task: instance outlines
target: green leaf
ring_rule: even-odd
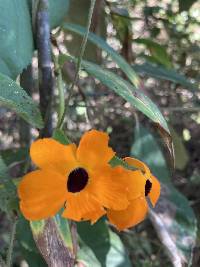
[[[126,81],[117,75],[109,71],[104,69],[97,65],[87,61],[82,60],[82,67],[91,75],[96,78],[109,88],[119,95],[132,105],[143,113],[155,123],[159,125],[169,134],[169,130],[166,122],[163,116],[156,105],[140,90],[136,88]],[[73,57],[65,55],[60,55],[60,63],[62,64],[70,59],[76,63],[76,59]]]
[[[195,245],[197,230],[196,219],[193,211],[189,204],[188,200],[174,187],[170,180],[170,173],[164,156],[154,136],[144,127],[138,127],[135,132],[135,141],[132,147],[131,155],[135,156],[145,162],[149,166],[153,173],[162,183],[161,196],[155,210],[150,213],[150,217],[161,240],[166,249],[171,256],[171,260],[174,257],[177,261],[177,266],[183,267],[186,262],[187,266],[191,266],[193,249]]]
[[[89,247],[94,254],[96,258],[93,257],[96,265],[93,265],[93,261],[92,263],[87,265],[87,260],[79,257],[78,260],[82,260],[86,261],[86,266],[91,267],[95,266],[108,267],[130,267],[131,265],[130,261],[127,255],[124,247],[119,237],[109,229],[104,219],[101,219],[93,225],[87,222],[83,222],[77,223],[77,227],[78,233],[81,239],[81,250],[87,250]],[[83,255],[83,253],[79,253],[79,256]],[[99,263],[98,266],[97,259]]]
[[[13,148],[11,149],[2,150],[1,152],[1,155],[3,159],[6,164],[6,165],[10,166],[9,165],[14,163],[17,162],[23,161],[27,158],[29,157],[29,148]]]
[[[69,0],[49,0],[49,11],[50,27],[53,28],[60,26],[60,25],[67,14],[67,12],[69,8]],[[30,10],[32,9],[32,5],[33,1],[31,0],[26,0],[29,6]],[[37,6],[36,5],[34,12],[35,13],[37,8]],[[35,14],[33,15],[35,16]]]
[[[126,61],[126,60],[117,53],[112,47],[107,44],[105,40],[104,40],[100,37],[92,33],[89,33],[88,40],[89,40],[103,50],[107,52],[108,55],[112,58],[125,74],[133,84],[137,87],[139,86],[139,79],[137,75],[132,68]],[[80,25],[68,23],[64,23],[62,27],[66,30],[69,31],[71,31],[82,36],[84,36],[86,31],[86,29]]]
[[[54,28],[60,26],[63,20],[67,14],[68,8],[69,10],[69,5],[70,1],[68,0],[49,0],[50,19],[50,21],[51,28]]]
[[[11,0],[3,1],[5,0],[0,0],[0,8],[1,12],[0,21],[0,72],[4,73],[13,79],[15,79],[30,62],[31,62],[33,50],[33,44],[32,31],[31,20],[29,12],[28,5],[26,0],[21,0],[19,1],[15,0]]]
[[[146,62],[140,65],[138,64],[133,65],[133,69],[138,73],[140,74],[144,74],[154,78],[166,80],[176,83],[193,90],[193,89],[197,89],[199,88],[189,81],[185,76],[178,73],[174,70],[172,69],[168,69],[163,66],[150,63],[151,62]]]
[[[59,129],[55,129],[53,133],[53,138],[62,144],[66,145],[71,143],[67,136],[66,135],[63,130]]]
[[[172,137],[174,146],[175,156],[175,165],[177,169],[182,170],[185,168],[189,161],[189,156],[183,142],[183,138],[180,137],[173,127],[170,126],[170,130]]]
[[[5,163],[1,155],[0,156],[0,183],[5,180],[5,179],[9,177],[8,170],[8,168]]]
[[[41,116],[37,106],[33,101],[31,97],[29,97],[25,91],[16,83],[8,77],[2,74],[0,74],[0,105],[4,106],[11,109],[11,110],[15,112],[25,120],[31,124],[32,125],[38,128],[42,128],[43,124]]]
[[[135,170],[135,168],[129,165],[125,161],[120,158],[116,156],[114,156],[110,161],[109,163],[112,167],[121,166],[127,169],[131,170]]]
[[[172,66],[172,64],[169,56],[165,48],[165,47],[150,39],[144,38],[137,38],[139,39],[135,39],[134,42],[145,45],[150,52],[152,57],[159,63],[163,65],[167,68],[171,68]]]
[[[20,247],[20,251],[23,256],[29,265],[31,267],[36,267],[34,266],[41,267],[47,266],[45,263],[44,259],[43,259],[38,250],[34,241],[32,232],[31,231],[29,222],[26,220],[21,216],[20,216],[17,224],[16,237],[17,240]]]
[[[184,0],[178,0],[179,4],[179,10],[180,12],[184,11],[188,11],[192,6],[196,1],[197,3],[197,0],[186,0],[188,1]]]

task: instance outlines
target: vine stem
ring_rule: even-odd
[[[65,108],[64,91],[64,86],[62,76],[62,72],[58,62],[58,57],[53,54],[53,58],[55,67],[55,73],[57,73],[57,78],[56,78],[58,90],[59,96],[58,115],[58,124],[60,124]]]
[[[68,91],[68,96],[65,104],[65,108],[62,116],[59,122],[58,123],[57,128],[62,129],[65,117],[65,116],[67,113],[70,99],[72,95],[74,87],[76,84],[79,78],[79,73],[81,66],[82,59],[84,54],[88,38],[88,36],[91,24],[92,18],[93,13],[96,0],[91,0],[90,9],[89,9],[87,25],[86,30],[86,32],[83,38],[80,49],[80,53],[77,62],[76,70],[74,79]]]
[[[8,248],[6,260],[6,267],[11,267],[12,263],[12,256],[14,244],[15,237],[16,231],[17,221],[17,217],[15,217],[12,227],[10,237],[9,247]]]
[[[37,5],[36,24],[36,40],[38,52],[38,56],[39,78],[39,84],[40,104],[40,108],[41,112],[44,122],[44,129],[42,129],[40,133],[40,137],[48,137],[52,135],[52,116],[51,109],[53,89],[52,65],[51,52],[50,34],[49,13],[49,4],[48,0],[39,0]]]

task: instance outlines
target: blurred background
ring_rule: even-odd
[[[162,139],[157,130],[150,121],[123,99],[115,94],[93,77],[89,76],[85,71],[81,71],[79,80],[70,101],[69,118],[65,125],[65,129],[73,141],[78,141],[83,132],[92,128],[100,129],[108,132],[111,138],[111,145],[120,157],[130,155],[135,156],[146,162],[161,182],[163,192],[156,211],[159,215],[160,221],[152,213],[149,219],[132,229],[120,233],[120,237],[129,256],[132,267],[183,266],[200,267],[200,236],[198,228],[200,217],[200,199],[199,195],[200,185],[200,93],[198,84],[200,79],[200,2],[193,0],[129,0],[111,1],[97,0],[92,21],[91,31],[103,39],[130,64],[140,78],[140,88],[159,108],[169,124],[175,151],[175,171],[170,166],[169,154]],[[0,145],[5,162],[9,165],[13,175],[18,177],[24,158],[27,154],[28,145],[38,134],[37,130],[31,129],[13,113],[0,107]],[[86,26],[90,0],[74,0],[68,2],[68,6],[63,14],[66,27],[56,28],[52,31],[53,49],[55,54],[59,51],[78,56],[82,37],[72,30],[71,23]],[[123,78],[127,79],[124,74],[110,56],[92,42],[88,42],[84,58],[116,73]],[[33,72],[29,93],[38,101],[37,58],[35,53],[32,64],[32,70],[28,69],[25,74],[21,76],[21,84],[27,88],[27,80],[22,78],[27,76],[27,71]],[[7,230],[10,226],[6,219],[5,213],[1,212],[0,220],[4,222],[0,230],[1,239],[0,248],[3,255],[7,241]],[[22,255],[36,258],[36,252],[32,253],[24,245],[16,243],[15,266],[19,266]],[[66,89],[68,84],[72,82],[75,72],[74,64],[65,64],[62,70]],[[174,258],[179,259],[182,265],[173,265]],[[29,266],[46,266],[36,262]],[[55,124],[56,114],[52,115]],[[56,82],[55,84],[55,95],[57,95]],[[54,105],[57,105],[55,97]],[[193,258],[191,263],[191,254]]]

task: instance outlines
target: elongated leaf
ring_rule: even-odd
[[[99,80],[105,85],[116,93],[122,97],[128,102],[132,104],[132,105],[143,113],[155,123],[159,125],[169,134],[169,130],[166,122],[163,116],[156,105],[141,91],[133,86],[128,82],[123,79],[117,75],[109,71],[104,69],[97,65],[86,61],[82,61],[82,67],[91,75]],[[60,63],[62,64],[70,59],[76,63],[76,59],[70,56],[62,55],[60,58]]]
[[[133,84],[137,87],[139,86],[139,79],[136,73],[126,61],[126,60],[117,53],[112,47],[107,44],[105,40],[104,40],[100,37],[92,33],[89,33],[88,39],[93,43],[103,50],[107,52],[110,57],[112,58],[125,74]],[[64,23],[63,28],[64,29],[68,31],[71,31],[77,34],[84,36],[86,29],[83,27],[79,25],[68,23]]]
[[[134,41],[140,44],[141,44],[145,45],[150,52],[154,60],[168,68],[170,68],[172,67],[172,63],[171,62],[168,54],[165,47],[154,41],[150,39],[144,38],[137,38],[139,39],[135,39]]]
[[[170,130],[172,137],[174,145],[175,157],[175,163],[176,169],[183,170],[185,168],[189,161],[189,156],[187,151],[185,147],[183,142],[183,138],[178,134],[174,128],[170,126]]]
[[[0,74],[0,105],[4,106],[11,109],[24,119],[32,125],[38,128],[42,128],[43,124],[39,110],[37,106],[33,101],[31,97],[29,97],[25,91],[16,83],[8,77],[2,74]]]
[[[5,0],[0,0],[0,8],[1,12],[0,21],[0,72],[5,74],[14,79],[19,75],[22,71],[31,61],[33,50],[33,40],[32,35],[31,20],[29,12],[28,5],[26,0]]]
[[[196,86],[188,80],[185,76],[178,73],[174,70],[172,69],[168,69],[163,66],[150,63],[151,62],[146,62],[140,65],[138,64],[133,65],[133,68],[137,73],[142,74],[148,75],[148,76],[160,79],[171,81],[175,83],[180,84],[183,86],[193,90],[193,89],[197,89],[197,86]]]
[[[90,225],[90,223],[86,222],[77,223],[77,227],[79,235],[82,241],[81,249],[86,250],[86,248],[91,250],[95,254],[94,263],[95,263],[93,266],[93,262],[87,263],[86,258],[80,255],[79,261],[83,260],[86,262],[86,266],[91,267],[95,266],[108,267],[130,267],[131,265],[130,261],[127,255],[124,247],[119,237],[114,233],[110,230],[106,224],[105,220],[102,219],[93,225]],[[98,264],[99,261],[99,266]]]
[[[193,249],[194,248],[197,231],[196,219],[187,199],[174,187],[170,181],[170,173],[163,154],[153,135],[148,130],[143,127],[138,127],[135,132],[135,141],[133,145],[131,154],[146,162],[154,174],[162,183],[161,196],[155,210],[150,213],[150,217],[161,240],[161,241],[165,247],[174,266],[179,267],[191,266]]]

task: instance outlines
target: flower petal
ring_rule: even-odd
[[[131,166],[138,168],[142,171],[143,171],[144,175],[148,178],[147,179],[151,177],[151,173],[150,170],[145,163],[137,159],[129,157],[124,158],[124,160]]]
[[[156,177],[155,178],[152,174],[151,177],[150,181],[152,182],[152,187],[150,192],[148,196],[149,196],[150,199],[153,206],[155,206],[157,202],[160,195],[160,184]]]
[[[145,198],[141,197],[142,198],[139,198],[132,200],[130,204],[126,210],[119,211],[109,210],[107,211],[107,215],[108,217],[110,222],[116,226],[119,230],[123,230],[127,228],[132,227],[143,221],[147,213],[148,209],[147,203]]]
[[[30,155],[34,163],[40,168],[51,168],[55,169],[62,174],[65,175],[72,169],[77,167],[77,162],[75,158],[76,147],[75,144],[65,145],[61,144],[55,140],[51,138],[43,138],[45,139],[40,139],[32,143],[30,150]]]
[[[135,199],[139,197],[144,197],[145,195],[145,188],[146,180],[147,180],[143,173],[139,170],[135,170],[137,171],[128,171],[128,176],[127,174],[126,180],[128,180],[128,199],[131,200]]]
[[[25,176],[20,183],[18,187],[18,193],[20,200],[20,207],[23,214],[27,219],[32,220],[37,220],[46,218],[54,215],[64,204],[66,197],[66,184],[65,177],[55,172],[44,170],[38,170],[30,173]]]
[[[77,221],[86,220],[90,220],[94,222],[102,216],[105,212],[102,206],[90,195],[86,192],[82,192],[78,193],[68,193],[66,205],[66,209],[64,211],[62,215],[63,217]]]
[[[117,167],[113,168],[109,166],[107,166],[93,173],[92,173],[88,188],[87,189],[90,194],[93,194],[96,200],[104,206],[104,207],[116,210],[120,210],[124,209],[128,206],[129,202],[127,196],[128,191],[127,182],[124,178],[123,180],[121,176],[126,174],[126,170],[121,167]]]
[[[102,166],[106,164],[111,160],[115,153],[112,149],[108,147],[108,142],[109,138],[107,134],[96,130],[92,130],[90,131],[85,133],[82,137],[79,144],[77,151],[77,158],[82,164],[91,169],[95,169]]]

